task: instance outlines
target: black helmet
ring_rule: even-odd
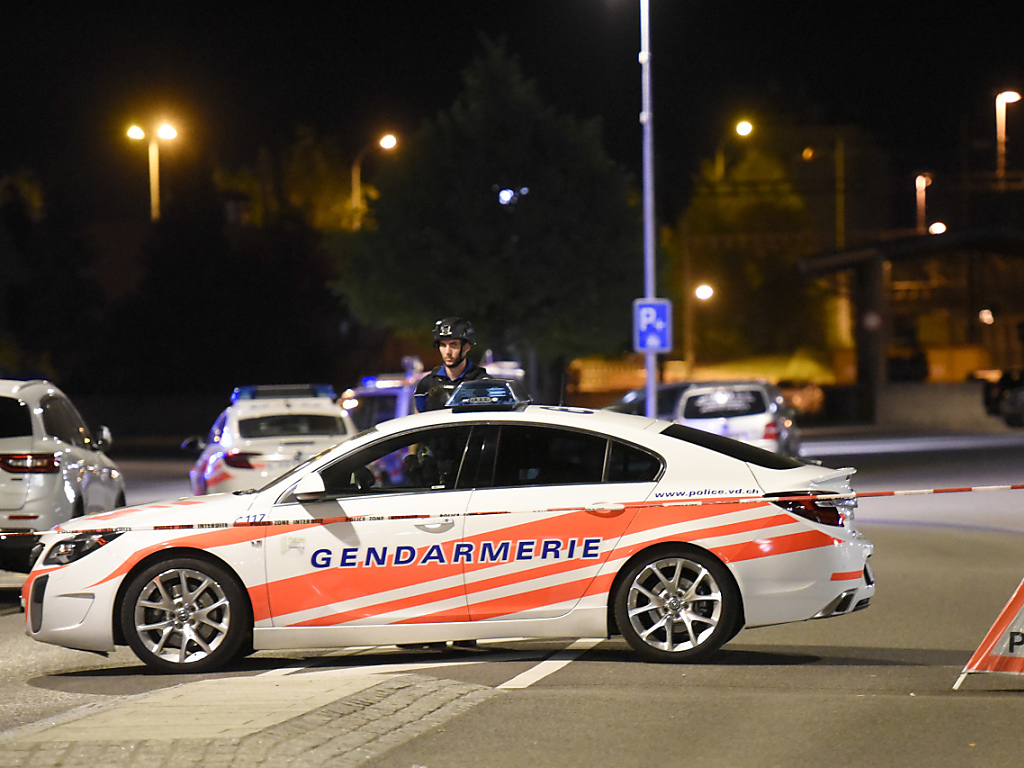
[[[448,317],[437,321],[432,330],[433,339],[436,347],[443,340],[457,339],[466,342],[471,346],[475,344],[474,331],[470,322],[464,318],[454,317]]]

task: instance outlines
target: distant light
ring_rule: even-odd
[[[170,140],[176,138],[178,131],[170,125],[165,123],[159,127],[157,134],[161,139]]]
[[[393,149],[397,144],[397,138],[391,134],[387,134],[380,139],[379,144],[383,149],[388,150]]]
[[[915,181],[915,186],[918,191],[922,191],[926,188],[931,185],[932,181],[931,175],[927,173],[916,176]]]
[[[997,95],[996,100],[1004,104],[1014,103],[1019,101],[1021,99],[1021,95],[1017,92],[1013,91],[1006,91]]]
[[[145,137],[145,133],[138,125],[134,125],[129,128],[127,133],[128,137],[133,139],[140,140]]]
[[[702,284],[695,289],[695,296],[700,300],[705,300],[709,299],[713,296],[714,292],[713,288],[710,285]]]
[[[994,324],[995,320],[993,312],[989,309],[984,309],[980,311],[978,316],[980,321],[981,322],[986,325],[990,325]]]
[[[947,227],[943,222],[939,221],[931,224],[928,229],[929,233],[935,235],[942,234],[947,231]]]
[[[809,162],[814,159],[815,155],[815,151],[813,147],[808,146],[803,149],[801,155],[802,159]]]
[[[501,205],[505,206],[515,204],[521,196],[527,195],[530,191],[528,187],[524,186],[517,190],[508,188],[498,190],[498,200]],[[495,185],[494,189],[498,189]]]
[[[748,121],[744,121],[739,122],[736,126],[736,133],[742,136],[747,136],[751,134],[753,130],[753,125]]]

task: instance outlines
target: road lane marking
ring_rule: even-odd
[[[503,690],[516,689],[524,689],[566,666],[590,649],[603,642],[604,638],[583,638],[572,643],[565,649],[556,653],[551,657],[528,670],[496,687]]]

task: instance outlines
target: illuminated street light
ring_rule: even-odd
[[[944,222],[939,221],[931,223],[928,228],[929,234],[936,235],[945,233],[947,230],[947,226]]]
[[[164,122],[150,138],[149,145],[149,167],[151,206],[151,219],[154,223],[160,219],[159,161],[159,140],[169,141],[177,137],[176,128]],[[146,136],[145,130],[136,125],[132,125],[127,132],[128,137],[134,140],[143,140]]]
[[[358,230],[361,226],[362,218],[366,209],[366,204],[362,193],[361,176],[361,165],[364,157],[369,150],[379,147],[387,151],[394,149],[397,145],[397,138],[391,134],[386,134],[376,141],[368,144],[359,151],[351,167],[351,199],[350,204],[353,211],[353,229]]]
[[[997,148],[997,159],[996,172],[997,182],[1001,187],[1004,183],[1006,166],[1006,105],[1021,100],[1021,95],[1014,91],[1006,91],[997,95],[995,101]]]
[[[688,288],[684,293],[684,358],[687,376],[692,376],[695,369],[695,325],[696,303],[694,299],[702,302],[710,299],[714,294],[713,286],[703,283],[693,288],[692,293]]]
[[[918,235],[927,233],[926,210],[926,189],[933,182],[930,174],[926,173],[916,176],[915,180],[916,194],[917,230]]]
[[[721,181],[725,175],[725,144],[731,137],[731,133],[722,138],[717,147],[715,158],[715,179]],[[737,123],[734,130],[737,136],[745,138],[752,134],[754,126],[751,122],[744,120]]]

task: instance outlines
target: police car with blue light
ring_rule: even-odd
[[[194,435],[182,444],[183,449],[201,451],[190,473],[190,485],[195,495],[257,488],[309,457],[352,437],[357,430],[347,410],[337,403],[337,395],[331,385],[300,384],[296,385],[264,385],[236,387],[231,396],[231,404],[216,419],[206,439]]]
[[[850,469],[829,469],[670,422],[614,412],[531,404],[516,382],[482,379],[461,384],[444,408],[387,421],[298,465],[257,491],[184,499],[92,515],[44,534],[22,593],[29,636],[43,642],[100,653],[127,644],[142,661],[161,672],[202,672],[223,667],[252,651],[422,644],[514,637],[557,638],[623,636],[641,660],[657,662],[704,662],[743,628],[846,615],[868,606],[875,589],[870,562],[873,547],[856,528]]]

